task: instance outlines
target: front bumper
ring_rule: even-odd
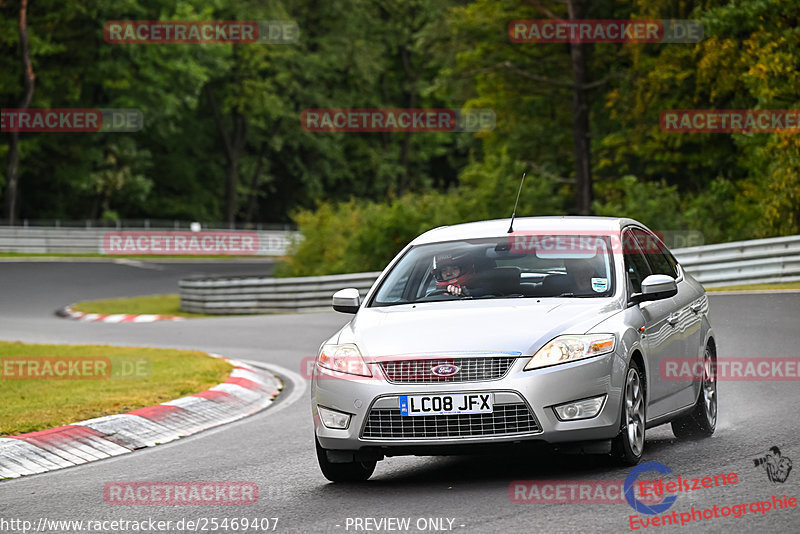
[[[619,433],[622,396],[627,361],[615,353],[602,356],[530,371],[522,371],[530,357],[518,357],[504,378],[486,381],[396,384],[388,382],[378,363],[369,364],[373,374],[371,378],[334,373],[318,368],[312,383],[312,409],[317,439],[323,448],[332,450],[397,449],[418,447],[433,448],[470,444],[481,445],[512,443],[531,440],[539,440],[553,444],[611,439]],[[475,417],[465,425],[476,430],[470,432],[452,421],[436,421],[418,422],[417,427],[428,427],[423,431],[406,432],[402,429],[414,427],[410,420],[425,418],[399,416],[399,396],[405,395],[463,393],[469,392],[494,393],[495,418]],[[605,404],[594,418],[572,421],[560,421],[552,409],[555,405],[606,394]],[[320,421],[317,405],[352,415],[347,429],[328,429]],[[381,426],[395,429],[391,432],[374,432]],[[428,417],[448,418],[461,417],[449,415]],[[524,411],[529,413],[532,421],[526,420]]]

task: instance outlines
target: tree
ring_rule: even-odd
[[[796,109],[800,102],[800,38],[796,30],[800,6],[791,0],[751,0],[733,3],[716,0],[693,6],[668,0],[637,0],[637,6],[647,18],[692,18],[704,23],[705,39],[695,44],[637,47],[626,47],[623,51],[630,61],[626,82],[606,96],[614,125],[600,140],[604,169],[619,169],[652,180],[663,180],[678,187],[686,201],[686,225],[702,229],[711,240],[747,239],[797,233],[800,229],[800,155],[795,132],[743,134],[706,133],[678,134],[660,131],[658,113],[670,109]]]
[[[496,109],[498,120],[496,131],[483,137],[483,153],[508,151],[509,155],[525,165],[534,175],[553,183],[554,188],[564,184],[570,185],[575,199],[568,211],[589,215],[592,210],[593,173],[591,137],[605,119],[603,99],[597,92],[612,90],[622,77],[623,64],[613,52],[621,45],[589,45],[578,43],[563,44],[510,42],[507,31],[509,21],[523,19],[627,18],[630,14],[620,9],[613,2],[599,1],[587,6],[580,0],[558,1],[550,0],[501,1],[479,0],[450,11],[449,20],[457,55],[456,67],[442,69],[441,78],[448,81],[457,80],[479,92],[469,104]]]
[[[33,97],[35,82],[35,76],[30,56],[27,20],[28,0],[21,0],[19,12],[19,44],[22,67],[23,89],[23,96],[17,109],[24,110],[29,107]],[[18,131],[12,131],[11,136],[5,198],[6,200],[5,209],[6,217],[9,225],[13,225],[16,219],[19,172],[19,135]]]
[[[587,80],[586,62],[584,56],[584,45],[573,41],[570,45],[570,50],[573,79],[573,103],[572,107],[573,121],[573,134],[575,146],[576,205],[579,215],[592,215],[592,170],[589,128],[589,105],[586,92]],[[584,10],[580,0],[568,0],[568,8],[569,20],[582,19]]]

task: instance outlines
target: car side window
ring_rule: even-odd
[[[631,230],[637,243],[642,250],[653,274],[664,274],[673,278],[678,278],[678,271],[667,256],[668,253],[666,245],[654,234],[637,228]]]
[[[632,231],[638,243],[645,253],[645,256],[653,274],[660,274],[669,276],[673,278],[677,278],[677,270],[674,264],[674,260],[669,253],[661,240],[653,234],[639,229],[633,229]]]
[[[632,293],[641,293],[641,284],[644,279],[651,274],[651,270],[643,254],[636,241],[635,237],[630,230],[623,233],[623,253],[625,269]]]
[[[675,272],[675,276],[677,277],[678,273],[678,267],[677,269],[678,262],[671,252],[669,250],[665,249],[665,254],[664,254],[673,271]]]

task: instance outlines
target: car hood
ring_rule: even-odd
[[[522,300],[500,299],[489,301],[463,301],[423,303],[375,308],[362,308],[354,319],[340,331],[338,343],[356,343],[367,360],[409,355],[462,352],[512,352],[528,355],[532,354],[548,341],[560,334],[582,334],[612,315],[621,311],[621,304],[611,299],[570,299],[528,299]]]

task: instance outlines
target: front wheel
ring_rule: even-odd
[[[629,365],[626,375],[624,390],[620,432],[612,442],[612,455],[621,465],[630,466],[638,464],[643,454],[645,439],[645,417],[646,411],[644,386],[640,369],[637,363],[632,360]]]
[[[678,439],[696,439],[710,437],[716,429],[718,403],[717,396],[716,363],[715,355],[711,347],[707,345],[704,355],[704,365],[702,385],[696,404],[690,413],[674,420],[671,424],[673,432]]]
[[[377,463],[376,461],[356,461],[344,463],[332,463],[328,458],[327,451],[319,443],[315,437],[317,459],[321,470],[325,478],[333,482],[363,482],[370,478],[374,471]]]

